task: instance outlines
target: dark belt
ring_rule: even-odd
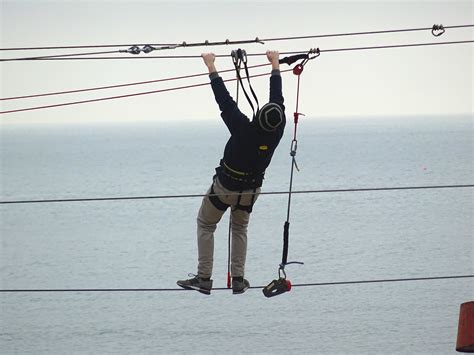
[[[239,171],[232,168],[223,160],[221,160],[220,163],[221,172],[230,178],[237,181],[246,183],[252,186],[256,184],[257,182],[260,186],[263,179],[265,172],[256,172],[258,173],[251,172],[253,173]]]

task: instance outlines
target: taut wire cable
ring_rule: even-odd
[[[180,195],[160,195],[138,196],[106,197],[84,198],[52,199],[41,199],[19,200],[10,200],[0,201],[0,204],[8,205],[15,204],[30,204],[53,203],[89,202],[138,200],[159,199],[197,198],[201,198],[207,196],[204,194],[184,194]],[[381,191],[423,190],[428,189],[443,189],[466,188],[473,188],[474,184],[459,184],[457,185],[442,185],[420,186],[383,187],[363,188],[330,189],[312,190],[293,190],[291,194],[309,194],[332,193],[366,192]],[[263,191],[258,195],[287,195],[289,191],[273,191],[267,192]],[[219,194],[213,194],[213,196],[219,196]]]
[[[123,57],[119,56],[97,57],[65,57],[58,55],[59,56],[39,57],[15,58],[0,59],[0,62],[23,61],[28,61],[32,60],[36,61],[49,60],[108,60],[123,59],[127,60],[136,59],[186,59],[201,58],[201,55],[171,55],[149,56],[129,56]],[[320,53],[328,53],[332,52],[366,50],[380,49],[401,48],[414,47],[429,46],[446,45],[459,44],[474,43],[474,40],[462,40],[458,41],[430,42],[403,44],[384,45],[376,46],[356,47],[338,48],[320,49]],[[279,52],[283,55],[302,54],[307,53],[307,51],[293,51],[289,52]],[[262,56],[266,53],[248,53],[247,56]],[[228,54],[216,54],[216,57],[228,57]]]
[[[63,293],[70,292],[74,293],[87,292],[164,292],[187,291],[195,291],[193,290],[178,288],[64,288],[60,289],[0,289],[0,293],[44,293],[48,292]],[[445,276],[423,277],[400,278],[392,279],[355,280],[351,281],[302,283],[294,284],[291,287],[310,287],[347,285],[364,284],[383,283],[404,282],[427,281],[442,280],[457,279],[474,278],[474,277],[471,273],[466,275],[451,275]],[[214,291],[219,291],[230,290],[226,287],[218,287],[211,290]],[[262,289],[266,286],[251,286],[250,289]]]
[[[388,34],[408,32],[426,31],[438,29],[442,26],[443,29],[456,29],[474,27],[474,24],[465,24],[463,25],[450,25],[446,26],[438,25],[434,25],[431,27],[405,28],[401,29],[377,30],[369,31],[347,32],[327,34],[305,35],[282,37],[265,38],[250,40],[245,40],[214,42],[215,43],[207,41],[200,43],[189,43],[184,42],[180,43],[146,43],[139,44],[135,43],[121,44],[84,45],[54,46],[30,47],[18,47],[0,48],[0,51],[16,51],[39,50],[75,49],[96,48],[132,47],[148,46],[167,47],[172,47],[176,48],[180,47],[201,46],[217,45],[218,44],[225,45],[245,43],[253,43],[277,41],[288,41],[306,39],[353,36]]]
[[[88,103],[108,100],[119,99],[136,96],[151,94],[162,92],[178,90],[207,85],[210,83],[200,83],[202,84],[197,84],[178,87],[131,94],[108,97],[86,100],[41,106],[10,110],[0,111],[0,114],[11,114],[11,113],[28,111],[58,107],[65,106]],[[385,49],[390,48],[404,48],[418,46],[435,45],[469,43],[474,43],[473,39],[468,41],[444,42],[416,44],[390,45],[384,46],[362,47],[343,48],[323,50],[319,50],[320,53],[325,52],[356,51],[357,50]],[[288,52],[279,54],[286,54],[303,53],[305,52]],[[269,74],[256,74],[249,77],[257,77]],[[187,58],[201,58],[201,56],[184,56]],[[287,72],[292,69],[284,70],[281,72]],[[227,81],[233,81],[237,79],[228,79]],[[139,58],[152,58],[150,57],[136,57]],[[182,56],[176,56],[172,58],[184,57]],[[266,55],[264,54],[254,54],[257,55]],[[224,55],[222,56],[226,57],[229,55]],[[246,54],[249,56],[253,54]]]

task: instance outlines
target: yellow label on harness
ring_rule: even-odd
[[[263,150],[268,150],[268,146],[266,145],[262,145],[258,147],[260,148],[258,149]]]

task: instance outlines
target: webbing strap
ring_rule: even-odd
[[[237,204],[235,206],[235,210],[239,209],[247,212],[250,214],[252,212],[255,201],[256,188],[254,188],[253,191],[251,198],[250,205],[246,206],[240,204],[242,195],[243,190],[242,192],[241,190],[238,196]]]
[[[221,201],[217,195],[216,195],[214,190],[213,187],[214,184],[212,184],[210,194],[208,195],[209,199],[214,206],[215,207],[220,210],[222,211],[226,211],[229,206],[229,205]]]
[[[236,52],[234,49],[231,53],[233,61],[234,66],[236,70],[236,74],[241,87],[248,102],[252,109],[253,114],[253,118],[254,118],[259,109],[259,104],[258,99],[253,89],[250,81],[250,77],[247,64],[247,55],[245,51],[239,48]],[[240,67],[241,63],[243,63],[249,87],[257,106],[256,111],[251,99],[246,90],[243,84],[241,75],[240,74]]]
[[[252,94],[256,103],[257,107],[257,108],[255,111],[253,110],[253,118],[258,113],[259,109],[259,104],[257,96],[254,91],[252,86],[250,82],[250,77],[247,64],[247,60],[245,59],[244,64],[244,66],[246,74],[249,87]],[[246,58],[246,56],[244,57]],[[252,108],[253,109],[253,105]]]

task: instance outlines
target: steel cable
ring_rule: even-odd
[[[113,201],[128,200],[170,199],[187,198],[201,198],[208,195],[204,194],[184,194],[182,195],[160,195],[138,196],[106,197],[84,198],[54,199],[48,199],[12,200],[0,201],[0,204],[8,205],[15,204],[62,203],[79,202]],[[461,185],[442,185],[420,186],[390,187],[360,188],[334,189],[306,190],[292,191],[292,194],[309,194],[332,193],[366,192],[377,191],[417,190],[432,189],[466,188],[473,188],[474,184],[465,184]],[[287,195],[289,191],[272,191],[268,192],[262,191],[259,195]],[[212,194],[215,196],[219,196],[219,194]]]
[[[64,288],[60,289],[0,289],[0,293],[74,293],[97,292],[163,292],[186,291],[193,291],[188,289],[178,288]],[[292,284],[292,287],[308,287],[329,286],[380,283],[406,282],[444,280],[455,279],[474,278],[474,275],[467,274],[469,275],[452,275],[446,276],[424,277],[401,278],[391,279],[358,280],[348,281],[302,283]],[[219,291],[230,290],[226,287],[218,287],[211,290],[214,291]],[[251,286],[250,289],[262,289],[266,286]]]
[[[280,41],[285,41],[320,38],[353,36],[372,35],[394,33],[425,31],[432,31],[434,26],[432,27],[404,28],[404,29],[377,30],[371,31],[346,32],[329,34],[303,35],[284,37],[263,38],[258,39],[263,42]],[[150,46],[180,46],[185,47],[191,44],[182,45],[187,42],[182,42],[181,44],[177,43],[145,43],[139,44],[135,43],[121,44],[82,45],[57,46],[23,47],[14,47],[0,48],[0,51],[16,51],[39,50],[75,49],[96,48],[112,48],[117,47]],[[453,25],[443,26],[444,29],[457,29],[474,27],[474,24],[467,24],[465,25]],[[253,42],[248,40],[238,40],[232,42]],[[205,46],[211,44],[204,42],[199,45]],[[226,44],[226,42],[221,42],[219,43]]]

